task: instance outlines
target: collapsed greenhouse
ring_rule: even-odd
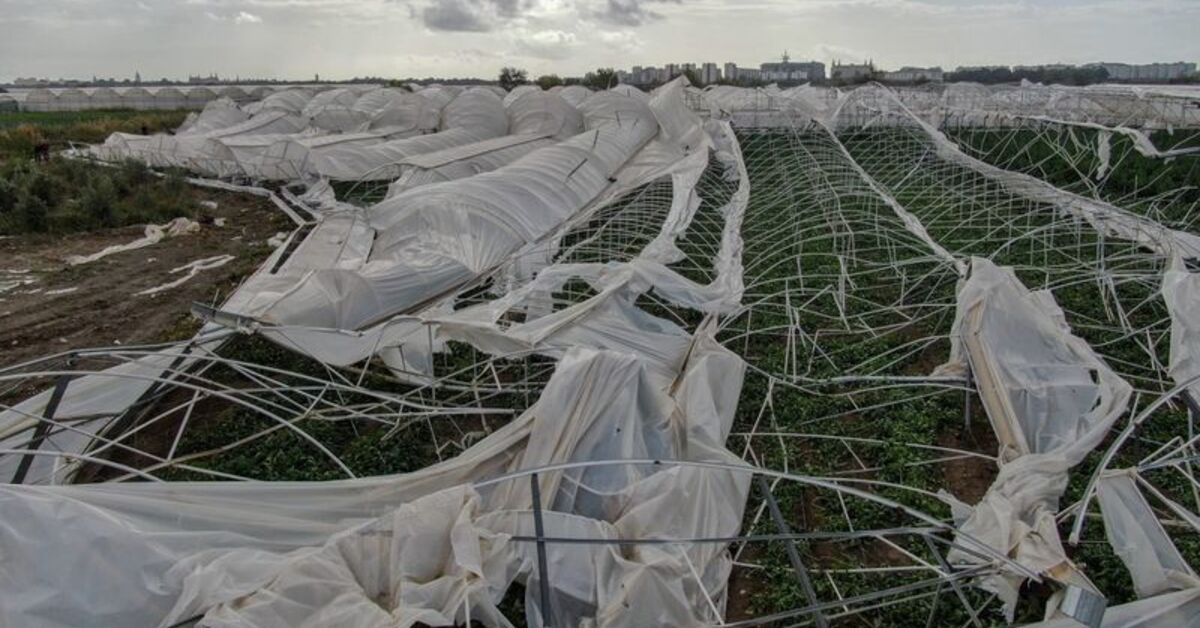
[[[74,157],[189,170],[193,183],[267,195],[296,225],[268,260],[222,303],[193,306],[204,327],[193,339],[164,345],[79,348],[0,370],[8,401],[18,391],[43,391],[0,407],[0,622],[6,625],[313,626],[624,626],[895,625],[1180,626],[1200,623],[1200,483],[1194,475],[1200,391],[1200,95],[1126,88],[996,87],[695,89],[681,79],[646,94],[626,86],[612,91],[432,87],[275,92],[251,104],[215,99],[171,136],[116,135]]]

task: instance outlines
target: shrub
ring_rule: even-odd
[[[17,226],[17,231],[32,232],[43,232],[48,230],[49,224],[48,216],[49,212],[49,205],[41,198],[31,193],[27,189],[18,193],[14,213],[14,225]]]
[[[95,226],[104,227],[110,227],[117,226],[117,204],[119,200],[112,178],[100,176],[92,179],[82,190],[79,200],[79,209]]]

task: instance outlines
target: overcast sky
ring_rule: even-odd
[[[872,57],[878,66],[1067,63],[1109,60],[1135,62],[1200,60],[1200,0],[353,0],[0,0],[0,82],[20,76],[63,77],[127,77],[139,70],[144,78],[181,77],[194,73],[304,79],[318,73],[324,78],[458,76],[492,77],[503,64],[526,68],[532,73],[578,74],[599,66],[659,65],[670,62],[733,62],[756,66],[788,50],[794,59],[858,61]]]

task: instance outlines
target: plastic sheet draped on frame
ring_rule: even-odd
[[[526,413],[454,459],[412,474],[335,482],[122,484],[50,487],[2,486],[0,496],[6,516],[0,523],[0,545],[14,549],[0,565],[6,595],[0,601],[0,621],[39,619],[47,626],[106,625],[168,625],[203,612],[205,626],[322,625],[407,626],[419,621],[435,624],[472,618],[503,627],[497,605],[512,581],[525,583],[531,625],[540,625],[533,547],[509,540],[531,532],[529,483],[524,476],[476,489],[469,484],[507,472],[569,462],[648,458],[739,463],[723,446],[736,407],[744,364],[704,333],[670,396],[634,356],[578,349],[567,352],[538,402]],[[683,538],[733,536],[740,527],[751,475],[696,467],[664,465],[604,465],[541,473],[547,534],[593,538]],[[722,545],[648,546],[624,553],[614,545],[549,545],[554,625],[641,626],[692,625],[711,621],[706,596],[721,601],[731,562]],[[51,546],[63,549],[49,556],[36,548]]]
[[[632,306],[632,299],[652,288],[659,296],[676,305],[710,313],[730,312],[738,306],[743,292],[740,230],[749,194],[749,182],[736,141],[727,123],[711,122],[707,133],[683,103],[679,84],[672,84],[656,92],[652,107],[661,127],[659,135],[619,171],[603,202],[615,197],[614,189],[629,190],[651,180],[670,176],[673,188],[671,206],[658,235],[631,264],[577,264],[559,269],[552,267],[526,286],[535,269],[526,262],[556,248],[553,241],[524,246],[509,294],[447,319],[448,304],[430,307],[358,331],[303,324],[282,310],[256,330],[264,337],[329,364],[349,366],[378,353],[400,378],[431,376],[432,353],[441,350],[444,336],[471,342],[484,351],[520,350],[558,355],[573,342],[581,346],[635,351],[661,368],[673,368],[679,358],[676,341],[683,334],[666,321],[647,316]],[[339,211],[333,224],[321,224],[279,273],[264,279],[271,285],[247,286],[257,294],[239,313],[258,318],[294,290],[294,282],[306,280],[308,270],[333,268],[351,271],[366,262],[366,254],[375,242],[373,232],[350,211]],[[708,286],[694,283],[666,266],[682,258],[673,241],[688,229],[700,201],[695,190],[696,182],[710,166],[710,156],[725,169],[724,179],[738,186],[726,205],[718,209],[725,220],[719,251],[712,261],[715,276]],[[596,286],[604,295],[555,313],[545,306],[548,289],[576,276]],[[521,309],[526,323],[513,328],[501,327],[493,310]],[[321,258],[336,251],[358,252],[332,261]],[[439,330],[443,321],[457,329],[451,336]],[[308,246],[327,239],[337,247]],[[598,104],[614,97],[598,95]],[[620,118],[619,111],[611,111],[612,119]]]
[[[582,114],[556,95],[545,93],[534,87],[532,92],[524,91],[518,99],[505,99],[505,107],[509,122],[509,135],[407,158],[401,163],[400,176],[389,186],[388,199],[406,190],[428,184],[461,179],[498,169],[534,151],[575,135],[584,130]]]
[[[440,132],[400,139],[369,147],[348,147],[344,150],[332,150],[322,154],[315,161],[314,170],[321,176],[336,180],[392,180],[399,175],[401,162],[408,157],[468,144],[505,135],[508,130],[508,121],[501,99],[489,91],[470,89],[457,96],[441,110]]]
[[[1133,388],[1110,369],[1083,340],[1072,334],[1059,307],[1047,291],[1031,292],[1020,283],[1010,268],[999,268],[986,259],[973,257],[968,278],[959,289],[952,360],[942,371],[962,371],[968,363],[992,426],[1001,445],[999,475],[980,502],[970,507],[943,493],[954,509],[956,524],[964,532],[1012,558],[1031,571],[1095,591],[1093,587],[1065,556],[1055,522],[1058,500],[1067,487],[1068,471],[1099,445],[1128,404]],[[984,585],[998,594],[1010,613],[1014,610],[1022,575],[990,578]],[[951,561],[971,562],[972,558],[961,552],[951,552]]]
[[[659,131],[650,108],[630,99],[612,94],[590,99],[584,111],[588,131],[553,146],[542,148],[501,169],[459,181],[416,188],[370,208],[369,220],[377,234],[367,262],[357,270],[322,269],[316,271],[264,312],[266,320],[285,324],[356,330],[439,297],[447,290],[495,267],[514,251],[553,230],[605,190],[616,172]]]

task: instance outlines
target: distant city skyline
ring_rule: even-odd
[[[1099,61],[1140,63],[1200,60],[1200,40],[1193,31],[1200,22],[1200,3],[1193,0],[836,0],[303,0],[91,0],[5,0],[0,17],[0,83],[30,76],[51,78],[130,77],[138,70],[147,81],[208,73],[299,80],[318,74],[333,81],[358,76],[413,77],[492,77],[505,64],[525,68],[532,74],[580,75],[597,67],[623,68],[689,62],[733,63],[751,68],[776,59],[785,48],[798,60],[860,62],[870,59],[884,68],[999,65],[1078,64]]]

